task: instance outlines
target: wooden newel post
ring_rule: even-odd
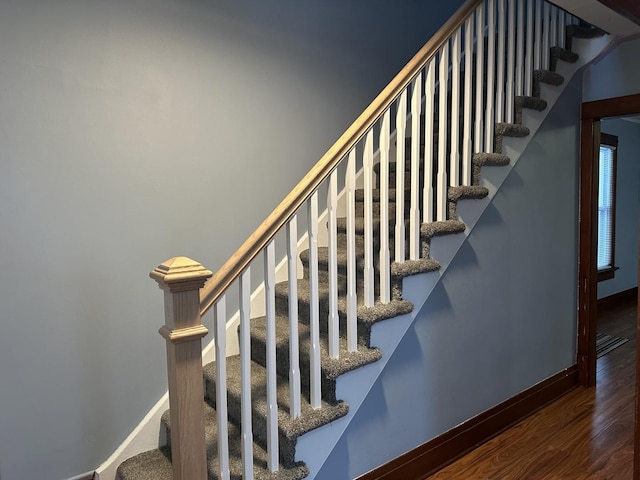
[[[201,339],[209,332],[201,323],[199,290],[213,274],[197,262],[186,257],[175,257],[163,263],[150,273],[150,277],[157,281],[160,287],[164,291],[165,325],[160,328],[159,333],[166,339],[172,458],[174,480],[207,480],[207,467],[204,422],[204,401]]]

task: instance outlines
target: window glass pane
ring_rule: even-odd
[[[612,241],[614,224],[613,212],[614,192],[614,162],[615,148],[601,144],[600,151],[599,175],[598,214],[598,243],[597,266],[598,269],[613,267],[612,263],[613,249]]]

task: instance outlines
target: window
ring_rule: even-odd
[[[598,272],[598,281],[613,278],[616,269],[614,261],[615,241],[615,222],[616,168],[618,137],[601,132],[601,140],[599,158],[598,220],[597,268]]]

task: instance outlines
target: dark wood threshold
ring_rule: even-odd
[[[602,298],[598,300],[598,310],[602,310],[613,307],[620,304],[625,304],[629,303],[636,302],[638,298],[638,287],[634,287],[624,291],[616,293],[607,297]]]
[[[433,439],[389,462],[361,476],[356,480],[415,480],[424,479],[470,451],[578,386],[578,365],[574,365],[549,378]]]

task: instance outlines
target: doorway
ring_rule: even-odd
[[[597,289],[597,248],[598,156],[600,142],[600,123],[603,118],[636,115],[640,114],[640,94],[632,95],[583,103],[581,119],[579,225],[578,343],[577,360],[579,372],[579,383],[585,387],[595,386],[596,372]],[[640,409],[640,396],[636,386],[635,454],[634,459],[634,479],[640,479],[640,424],[638,416]],[[636,354],[636,376],[640,375],[640,355]],[[640,268],[638,274],[640,279]]]

